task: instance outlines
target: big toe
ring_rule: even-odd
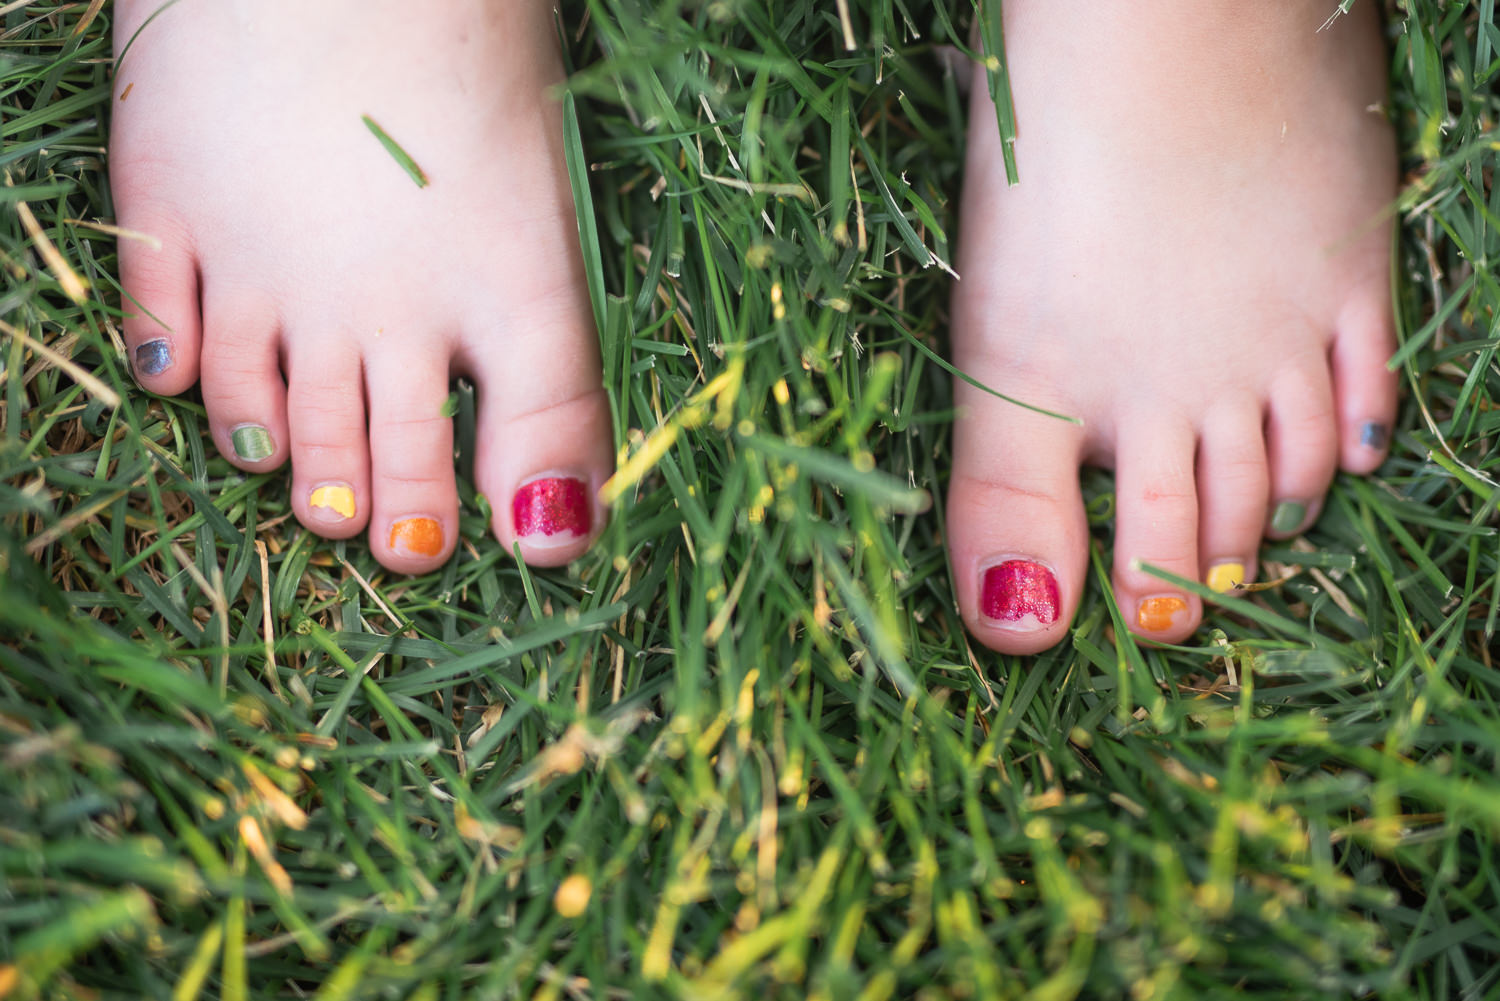
[[[503,359],[489,352],[468,367],[480,391],[475,471],[476,484],[493,506],[493,532],[509,552],[518,547],[525,563],[546,567],[564,565],[583,553],[602,528],[607,515],[596,494],[613,468],[610,410],[602,384],[597,342],[581,286],[551,301],[558,306],[538,308],[534,315],[506,317],[508,349]]]
[[[962,615],[971,632],[985,645],[1002,653],[1031,654],[1055,645],[1067,631],[1081,594],[1087,557],[1088,534],[1078,476],[1083,431],[1077,425],[991,398],[968,393],[968,407],[955,426],[955,462],[947,506],[947,530]]]

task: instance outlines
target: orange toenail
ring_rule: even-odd
[[[389,538],[389,548],[400,555],[423,556],[427,557],[439,555],[443,548],[443,531],[439,522],[429,517],[411,517],[394,522],[391,527]]]
[[[354,493],[350,487],[340,484],[329,484],[317,487],[311,493],[309,503],[311,507],[328,509],[345,519],[353,518],[356,510]]]
[[[1179,596],[1156,596],[1143,599],[1138,606],[1137,623],[1139,628],[1148,632],[1162,632],[1172,628],[1177,617],[1188,610],[1187,602]]]

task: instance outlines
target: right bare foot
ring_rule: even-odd
[[[1017,112],[1020,185],[1006,188],[994,113],[980,72],[973,107],[953,324],[954,351],[960,368],[1008,395],[1083,419],[1082,427],[1023,410],[959,382],[955,464],[948,504],[951,549],[964,621],[983,643],[1007,653],[1031,653],[1063,637],[1084,587],[1088,537],[1077,473],[1081,461],[1116,469],[1115,593],[1126,623],[1143,638],[1183,641],[1200,622],[1200,601],[1140,569],[1147,563],[1222,590],[1253,577],[1261,535],[1287,538],[1310,525],[1336,468],[1369,473],[1384,456],[1395,407],[1395,378],[1383,365],[1394,347],[1389,290],[1390,224],[1380,216],[1395,196],[1395,162],[1392,134],[1380,111],[1385,81],[1376,5],[1364,1],[1320,33],[1331,4],[1301,0],[1264,4],[1153,0],[1065,15],[1056,5],[1015,0],[1004,7],[1008,58]]]
[[[110,172],[120,225],[160,238],[160,251],[127,239],[121,246],[122,283],[130,297],[124,332],[137,378],[150,392],[178,394],[200,379],[213,437],[226,458],[247,471],[266,471],[292,460],[294,511],[305,526],[329,538],[347,538],[367,528],[375,557],[396,572],[423,573],[445,562],[457,542],[458,516],[451,419],[442,413],[453,375],[471,377],[480,392],[475,480],[495,507],[494,531],[507,548],[518,541],[527,562],[558,566],[583,552],[605,520],[595,493],[613,467],[609,416],[563,157],[560,109],[545,93],[562,76],[548,4],[538,0],[417,5],[387,1],[181,0],[144,25],[161,0],[119,0],[115,51],[124,54],[116,85]],[[367,114],[425,170],[431,185],[420,189],[366,127]]]

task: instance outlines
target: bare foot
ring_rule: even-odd
[[[526,561],[555,566],[580,554],[604,522],[595,492],[612,468],[608,412],[562,154],[560,109],[544,92],[562,76],[548,4],[537,0],[416,5],[379,0],[330,0],[326,2],[181,0],[141,28],[161,0],[122,0],[116,7],[116,51],[123,54],[115,89],[111,174],[120,225],[159,237],[161,250],[128,240],[121,247],[122,284],[140,307],[124,328],[137,378],[148,391],[177,394],[199,381],[219,450],[243,470],[266,471],[292,460],[294,512],[305,525],[326,537],[345,538],[367,529],[376,558],[396,572],[425,572],[445,562],[458,540],[451,420],[443,414],[452,376],[464,374],[480,392],[476,480],[495,508],[494,531],[507,548],[519,540]],[[367,115],[425,171],[429,185],[420,188],[365,124]]]
[[[1051,646],[1065,634],[1084,586],[1088,537],[1077,472],[1081,462],[1115,468],[1117,491],[1114,585],[1124,619],[1142,637],[1181,642],[1201,620],[1200,601],[1138,568],[1150,564],[1223,590],[1253,578],[1260,538],[1293,536],[1314,521],[1336,467],[1365,474],[1383,460],[1395,408],[1395,378],[1382,367],[1393,348],[1389,288],[1390,227],[1381,210],[1395,197],[1396,163],[1392,135],[1380,110],[1386,83],[1376,6],[1365,1],[1321,32],[1330,3],[1183,4],[1157,0],[1063,17],[1051,4],[1014,0],[1005,5],[1007,47],[1017,115],[1020,185],[1006,187],[994,115],[982,76],[975,88],[953,321],[955,359],[962,369],[1003,393],[1083,419],[1081,428],[1010,405],[959,382],[955,469],[948,502],[950,541],[964,619],[978,638],[999,651],[1028,654]]]

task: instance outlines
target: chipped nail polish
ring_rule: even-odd
[[[519,537],[567,535],[581,537],[589,535],[592,521],[591,507],[587,489],[583,481],[572,477],[549,477],[534,480],[522,485],[515,494],[512,507],[514,530]]]
[[[1180,616],[1188,612],[1188,604],[1182,597],[1174,595],[1163,595],[1145,598],[1140,602],[1137,612],[1137,625],[1141,630],[1149,632],[1162,632],[1172,628]]]
[[[138,345],[134,352],[134,369],[137,376],[156,376],[167,370],[172,364],[173,359],[170,342],[164,338],[159,338]]]
[[[1359,441],[1362,446],[1378,451],[1385,448],[1389,440],[1389,430],[1385,424],[1372,421],[1361,425]]]
[[[990,567],[984,573],[981,590],[981,612],[988,619],[1013,627],[1028,628],[1027,619],[1034,619],[1036,625],[1047,626],[1058,620],[1060,606],[1059,588],[1053,572],[1042,564],[1031,560],[1012,559]]]
[[[1288,500],[1280,502],[1275,508],[1271,522],[1271,527],[1276,533],[1285,534],[1293,533],[1300,528],[1305,520],[1307,511],[1306,505],[1300,502]]]
[[[271,437],[267,429],[257,424],[243,424],[231,429],[231,442],[236,456],[245,462],[258,462],[269,458],[275,451]]]
[[[1224,593],[1231,591],[1244,582],[1246,574],[1244,564],[1239,562],[1222,562],[1213,565],[1209,570],[1206,581],[1207,586],[1215,592]]]
[[[436,556],[442,551],[444,542],[442,527],[437,520],[423,516],[414,516],[395,521],[390,528],[388,543],[390,549],[400,555],[427,557]]]
[[[326,484],[317,487],[312,491],[309,500],[310,507],[326,509],[335,513],[345,520],[354,517],[356,511],[354,491],[346,484]]]

